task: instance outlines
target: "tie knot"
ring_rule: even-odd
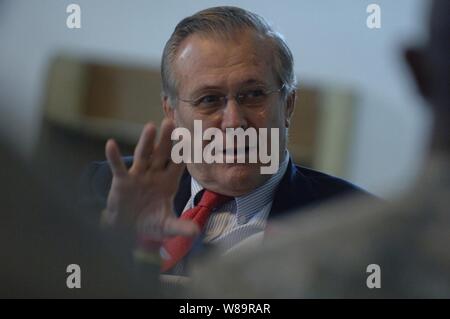
[[[212,210],[213,209],[218,207],[224,203],[232,199],[232,197],[216,193],[211,191],[205,190],[202,196],[200,201],[197,206],[207,207],[208,208]]]

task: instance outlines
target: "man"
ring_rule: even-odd
[[[132,157],[123,161],[117,145],[112,139],[105,144],[108,163],[96,163],[89,172],[92,190],[106,203],[103,218],[109,226],[128,229],[132,233],[136,232],[140,242],[147,253],[163,244],[163,273],[184,274],[186,261],[205,244],[212,244],[227,251],[248,238],[263,232],[267,221],[292,209],[315,205],[339,195],[363,192],[352,184],[328,175],[297,166],[293,163],[286,148],[288,130],[296,98],[296,83],[291,52],[282,37],[277,33],[258,15],[236,7],[217,7],[201,11],[181,21],[176,27],[165,47],[162,58],[161,72],[163,85],[162,103],[166,117],[161,125],[159,139],[154,124],[146,124]],[[262,162],[250,163],[187,163],[187,170],[170,159],[172,146],[171,135],[174,128],[186,128],[193,134],[195,120],[201,120],[203,132],[212,127],[224,132],[231,128],[279,129],[279,139],[272,143],[270,135],[266,141],[270,150],[279,156],[280,164],[276,174],[261,174]],[[167,238],[178,234],[191,239],[185,241],[166,245]],[[201,218],[192,213],[200,207],[209,207],[202,210]],[[236,157],[239,150],[235,147],[232,151]],[[245,157],[249,158],[249,149],[245,149]],[[204,147],[212,141],[203,141]],[[231,147],[225,141],[224,149]]]
[[[450,90],[450,19],[450,1],[434,1],[430,22],[430,35],[426,48],[407,50],[405,56],[412,70],[421,93],[431,106],[435,117],[431,149],[428,164],[423,171],[422,176],[410,192],[387,207],[355,199],[329,205],[326,209],[313,211],[289,218],[276,225],[277,235],[268,240],[265,248],[215,263],[206,263],[203,267],[199,267],[194,286],[195,296],[207,297],[324,298],[369,298],[373,297],[396,298],[450,298],[450,252],[448,245],[450,238],[450,131]]]

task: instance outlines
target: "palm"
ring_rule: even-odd
[[[172,204],[184,166],[175,164],[170,160],[171,142],[170,137],[174,124],[169,120],[165,120],[161,125],[161,131],[159,141],[155,145],[156,129],[152,124],[147,124],[142,133],[134,153],[134,160],[131,168],[127,170],[122,160],[119,149],[114,141],[110,140],[106,146],[106,154],[113,173],[113,180],[107,203],[107,209],[110,225],[130,227],[138,226],[138,231],[145,231],[146,235],[150,236],[156,239],[161,239],[167,236],[178,235],[192,236],[198,231],[194,223],[179,220],[175,217]]]

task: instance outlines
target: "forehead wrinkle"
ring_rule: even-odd
[[[174,62],[174,70],[183,81],[185,83],[193,84],[191,74],[195,72],[198,79],[206,85],[215,86],[225,85],[231,74],[237,74],[237,78],[241,72],[246,78],[242,82],[253,78],[260,81],[263,80],[260,76],[266,74],[265,70],[261,70],[261,66],[270,65],[270,52],[265,41],[257,41],[255,35],[251,34],[246,34],[232,40],[224,41],[223,39],[219,42],[217,37],[209,37],[193,35],[185,39],[185,43],[180,47],[180,51]],[[181,66],[185,72],[178,72]],[[271,67],[268,71],[273,72]]]
[[[251,65],[255,66],[259,66],[268,62],[267,54],[261,54],[261,51],[257,52],[255,48],[247,51],[246,47],[241,45],[237,46],[232,45],[228,46],[224,43],[217,43],[217,45],[211,45],[203,44],[201,48],[197,47],[192,43],[188,43],[182,50],[177,60],[178,64],[191,63],[195,68],[204,69],[217,69],[220,73],[221,69],[245,66]],[[210,57],[214,57],[211,60]]]

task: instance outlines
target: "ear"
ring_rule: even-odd
[[[297,98],[297,95],[295,89],[293,92],[289,94],[286,101],[285,116],[285,124],[286,128],[289,128],[292,115],[293,114]]]
[[[164,113],[166,117],[174,121],[175,121],[174,114],[174,108],[171,104],[170,99],[167,97],[169,96],[163,96],[162,99],[162,104]]]
[[[420,93],[424,98],[429,99],[430,97],[430,77],[428,68],[426,62],[424,51],[419,48],[410,48],[404,51],[404,57],[408,65],[415,80],[418,89]]]

